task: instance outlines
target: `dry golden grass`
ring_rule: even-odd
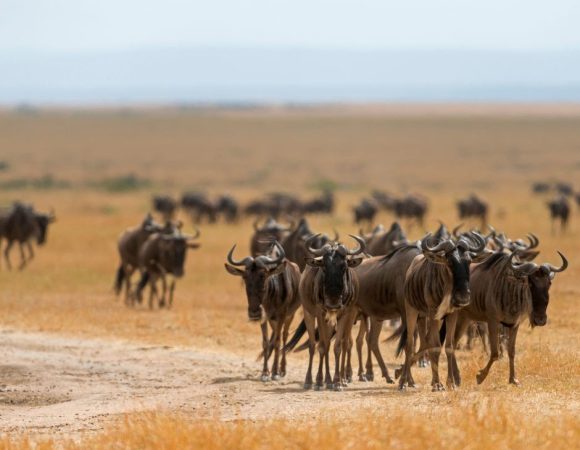
[[[58,439],[39,444],[41,448],[88,446],[120,448],[244,447],[374,447],[390,445],[459,448],[567,447],[577,441],[580,374],[578,335],[580,320],[578,301],[580,267],[579,216],[575,207],[569,234],[552,237],[544,200],[528,193],[531,180],[556,179],[577,181],[580,170],[580,115],[506,114],[404,114],[359,111],[212,113],[167,111],[62,113],[30,115],[0,114],[0,149],[11,167],[0,179],[49,175],[72,183],[73,189],[1,191],[0,204],[17,198],[32,201],[42,210],[54,205],[59,220],[50,231],[47,247],[38,250],[36,259],[24,273],[1,271],[0,327],[169,345],[178,345],[255,356],[259,340],[257,326],[247,321],[245,300],[241,283],[223,270],[224,256],[233,243],[239,243],[239,254],[247,253],[251,224],[247,219],[236,225],[202,226],[202,248],[189,254],[185,278],[178,283],[173,311],[130,310],[112,296],[112,281],[117,262],[116,239],[124,228],[139,223],[148,208],[152,192],[178,193],[187,188],[202,188],[211,193],[229,191],[245,201],[266,189],[294,191],[304,196],[315,195],[315,186],[327,179],[338,183],[338,214],[331,218],[312,218],[314,230],[329,231],[335,226],[343,236],[358,229],[351,223],[350,206],[372,188],[422,192],[432,201],[427,226],[434,229],[438,218],[452,224],[456,223],[455,200],[474,190],[491,203],[491,223],[517,237],[533,230],[541,239],[541,260],[558,263],[557,248],[570,258],[570,270],[557,277],[551,292],[548,326],[532,330],[522,326],[518,340],[518,368],[522,389],[507,387],[507,361],[497,362],[484,386],[475,386],[475,372],[484,364],[485,354],[462,352],[460,363],[465,383],[460,391],[438,395],[429,393],[384,399],[382,410],[368,412],[360,400],[350,398],[339,418],[330,411],[313,421],[219,423],[168,413],[128,417],[122,424],[79,444]],[[91,182],[132,172],[152,181],[152,188],[125,193],[109,193],[90,188]],[[12,436],[3,446],[27,447],[25,438]],[[411,229],[411,238],[421,237],[422,230]],[[292,355],[295,364],[304,364],[303,356]],[[382,213],[380,222],[388,223],[393,217]],[[384,353],[392,363],[391,346]]]

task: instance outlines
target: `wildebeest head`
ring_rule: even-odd
[[[450,270],[452,275],[453,283],[451,294],[451,304],[455,307],[462,307],[468,305],[470,301],[470,265],[472,261],[478,262],[486,258],[487,254],[485,249],[486,243],[484,237],[475,232],[469,232],[460,237],[456,242],[451,239],[447,239],[439,242],[436,241],[434,246],[431,232],[422,240],[421,245],[422,252],[427,259],[439,264],[445,264]]]
[[[198,229],[195,236],[185,235],[180,232],[175,232],[172,234],[160,234],[160,246],[159,248],[161,256],[160,258],[166,271],[176,277],[182,277],[184,274],[184,266],[186,258],[187,248],[195,249],[200,247],[200,243],[192,242],[194,240],[198,238],[200,234]]]
[[[336,311],[341,308],[349,301],[352,296],[352,288],[349,268],[353,268],[359,265],[362,261],[362,256],[357,256],[364,253],[365,249],[365,244],[364,239],[358,236],[350,235],[359,244],[358,248],[351,250],[347,249],[344,245],[337,243],[327,243],[320,248],[313,248],[312,243],[320,235],[314,235],[307,242],[307,249],[312,256],[306,257],[306,263],[310,266],[319,268],[321,272],[321,286],[322,290],[321,295],[324,308],[328,311]]]
[[[234,260],[233,255],[236,245],[234,245],[227,255],[227,263],[225,263],[225,267],[228,272],[233,275],[242,277],[245,286],[248,304],[248,316],[250,320],[255,321],[262,319],[262,303],[266,290],[266,284],[269,278],[280,273],[284,268],[285,253],[281,245],[275,240],[268,255],[262,255],[255,258],[248,256],[241,260]]]
[[[148,213],[143,220],[141,224],[141,228],[146,231],[150,233],[154,233],[162,231],[162,226],[155,222],[155,221],[151,213]]]
[[[563,272],[568,266],[568,262],[564,255],[558,251],[562,261],[562,266],[556,267],[547,263],[539,265],[532,262],[516,263],[513,260],[517,253],[515,250],[511,255],[509,259],[514,276],[521,278],[527,278],[531,292],[532,306],[530,314],[530,322],[532,326],[544,326],[547,322],[547,309],[549,301],[549,290],[556,273]]]
[[[48,230],[48,225],[56,221],[56,216],[52,210],[49,214],[41,213],[34,213],[34,219],[36,223],[37,229],[37,241],[38,245],[43,245],[46,241]]]

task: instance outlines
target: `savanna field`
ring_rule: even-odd
[[[580,191],[580,108],[572,106],[400,106],[383,107],[192,109],[0,111],[0,203],[7,206],[16,199],[32,202],[39,211],[56,210],[57,221],[49,230],[48,241],[24,272],[0,270],[1,341],[0,382],[0,445],[4,448],[385,448],[575,448],[580,438],[580,239],[580,209],[574,202],[568,232],[553,234],[546,203],[554,194],[531,194],[532,181],[568,181]],[[202,248],[188,252],[185,277],[178,281],[173,309],[149,311],[144,305],[131,309],[114,296],[112,287],[118,260],[116,241],[122,230],[139,224],[150,208],[153,193],[178,195],[187,190],[203,190],[211,196],[228,192],[244,203],[269,191],[284,191],[311,198],[328,186],[336,190],[337,214],[310,218],[313,230],[330,233],[335,227],[343,238],[360,230],[352,221],[351,207],[375,188],[398,194],[417,192],[430,199],[426,228],[433,231],[442,220],[451,227],[458,223],[455,201],[475,192],[490,204],[489,223],[516,239],[532,232],[540,238],[540,263],[561,264],[556,250],[565,253],[571,265],[552,284],[547,326],[531,329],[527,322],[519,329],[516,364],[521,387],[509,386],[507,356],[496,363],[483,385],[476,385],[475,375],[488,359],[480,344],[472,351],[459,350],[459,364],[464,382],[458,391],[430,392],[430,368],[414,368],[418,387],[402,393],[376,375],[374,383],[353,382],[344,392],[302,390],[307,359],[304,353],[289,354],[289,374],[281,381],[259,382],[260,325],[248,321],[244,286],[224,270],[225,255],[235,242],[237,258],[248,254],[253,219],[245,218],[236,224],[200,224]],[[393,343],[380,344],[391,372],[403,362],[395,358]],[[426,230],[401,222],[411,239],[420,239]],[[388,227],[395,217],[382,211],[376,221]],[[181,212],[185,232],[195,230],[188,217]],[[12,250],[12,261],[18,261],[18,250]],[[439,372],[446,376],[445,357]],[[381,340],[393,331],[385,327]]]

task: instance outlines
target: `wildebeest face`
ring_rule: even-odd
[[[37,229],[37,241],[38,245],[43,245],[46,241],[48,229],[49,224],[55,221],[55,216],[51,213],[52,214],[35,214],[35,217]]]
[[[530,322],[532,326],[544,326],[547,322],[547,309],[549,301],[549,290],[551,286],[551,278],[550,271],[541,267],[530,275],[528,277],[532,300],[532,310],[530,316]]]
[[[174,276],[179,278],[184,275],[184,266],[188,248],[197,248],[201,245],[198,243],[188,242],[189,237],[183,236],[164,236],[161,240],[161,249],[163,265],[165,270]]]
[[[446,257],[453,276],[453,280],[452,297],[451,302],[454,307],[462,307],[468,305],[470,302],[471,291],[470,290],[470,269],[471,257],[467,251],[464,251],[458,248]]]

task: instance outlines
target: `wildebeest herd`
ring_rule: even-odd
[[[286,373],[286,353],[296,348],[302,336],[307,332],[307,342],[299,347],[309,350],[309,361],[304,383],[305,389],[326,387],[341,390],[353,380],[351,356],[353,327],[359,322],[359,336],[356,343],[359,361],[358,378],[363,381],[374,379],[372,356],[376,359],[387,383],[393,383],[379,346],[384,320],[400,318],[402,323],[391,338],[399,338],[399,352],[405,352],[405,363],[396,373],[400,389],[415,386],[411,367],[425,354],[432,368],[432,387],[434,391],[443,390],[438,368],[441,349],[444,345],[448,363],[447,388],[454,388],[462,382],[455,354],[459,340],[472,323],[485,332],[490,346],[489,363],[477,374],[477,383],[483,382],[493,363],[500,357],[500,334],[506,343],[510,366],[509,383],[518,384],[515,372],[515,346],[518,329],[526,320],[534,327],[546,325],[550,287],[555,275],[568,267],[568,261],[560,251],[561,264],[557,267],[549,263],[536,264],[538,238],[531,233],[526,240],[513,240],[494,230],[485,235],[474,230],[461,232],[458,226],[451,234],[444,224],[417,242],[409,242],[397,221],[388,229],[379,226],[365,236],[350,235],[356,247],[350,248],[336,237],[311,232],[305,218],[293,229],[287,229],[272,218],[255,230],[251,244],[257,240],[263,245],[240,260],[234,259],[235,244],[228,254],[225,265],[227,272],[243,277],[248,304],[248,318],[261,323],[263,367],[261,380],[278,379]],[[290,324],[301,304],[304,318],[288,341]],[[319,354],[318,367],[314,380],[312,373],[316,348]],[[334,340],[334,375],[330,370],[330,352]],[[362,348],[365,341],[369,349],[363,369]],[[369,252],[375,242],[381,242],[373,257]],[[274,359],[270,373],[268,361],[273,353]]]

